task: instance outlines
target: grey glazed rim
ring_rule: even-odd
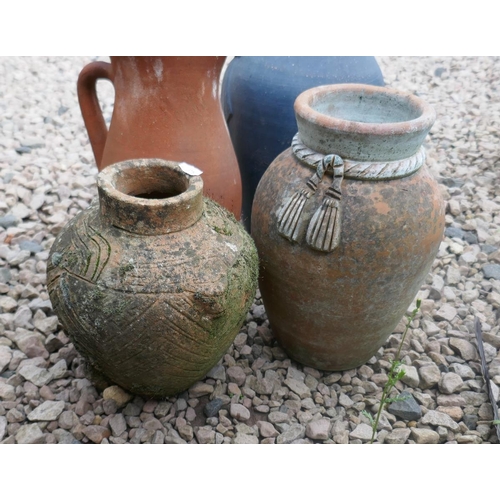
[[[334,153],[346,158],[362,161],[392,161],[410,157],[418,151],[435,120],[436,116],[434,109],[420,98],[411,94],[384,87],[360,84],[338,84],[315,87],[304,92],[297,97],[294,106],[300,137],[307,147],[324,154]],[[372,111],[377,107],[376,99],[379,98],[381,110],[388,110],[389,120],[376,122],[359,121],[336,117],[333,113],[320,111],[316,109],[320,103],[335,109],[336,97],[343,98],[357,95],[367,97],[367,111]],[[390,120],[391,114],[404,116],[396,120]],[[356,102],[352,108],[358,107],[354,114],[360,115],[360,108]],[[344,103],[344,112],[338,114],[343,115],[348,106]],[[397,108],[397,112],[390,113]]]

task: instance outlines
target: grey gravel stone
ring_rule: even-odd
[[[3,440],[5,435],[6,435],[7,429],[7,418],[4,416],[0,416],[0,441],[2,441]]]
[[[287,444],[291,443],[296,440],[301,439],[305,437],[305,426],[298,424],[292,424],[288,429],[277,437],[277,444]]]
[[[410,436],[411,430],[407,428],[396,428],[389,434],[385,437],[384,443],[389,444],[403,444],[407,441]]]
[[[417,368],[413,366],[409,365],[402,364],[401,367],[405,372],[405,374],[401,380],[405,384],[409,386],[414,388],[418,388],[420,383],[420,379],[418,373]]]
[[[31,148],[29,147],[24,146],[20,146],[20,147],[15,148],[16,153],[17,153],[20,155],[27,154],[31,153]]]
[[[439,434],[431,429],[419,428],[411,428],[411,438],[418,444],[437,444],[439,441]]]
[[[8,367],[10,362],[12,358],[12,352],[11,348],[6,346],[0,345],[0,374]]]
[[[10,270],[6,268],[0,268],[0,283],[8,283],[12,278],[12,274]],[[17,307],[17,302],[16,305]]]
[[[277,412],[270,412],[268,415],[268,421],[274,424],[289,422],[290,418],[287,413],[284,413],[279,411]]]
[[[0,308],[2,312],[12,312],[16,310],[18,306],[17,302],[11,297],[7,296],[4,296],[0,297]]]
[[[450,338],[450,346],[453,351],[461,356],[464,360],[469,361],[476,359],[477,353],[475,346],[466,340],[457,338]]]
[[[236,444],[258,444],[259,440],[257,436],[246,434],[237,434],[233,442]]]
[[[447,269],[446,274],[446,280],[448,285],[451,285],[460,283],[461,279],[461,275],[459,270],[451,266],[450,265]]]
[[[451,417],[454,421],[459,422],[462,420],[464,414],[463,410],[459,407],[455,406],[438,406],[435,410],[440,412],[445,413]]]
[[[500,401],[500,388],[494,383],[490,379],[490,385],[493,398],[493,401],[497,401],[496,402]]]
[[[470,415],[468,414],[463,416],[463,421],[467,427],[471,430],[475,430],[477,425],[478,420],[478,416],[476,415]]]
[[[320,420],[315,420],[308,423],[306,427],[306,436],[311,439],[316,440],[325,440],[329,438],[330,421],[327,419],[318,419]]]
[[[56,316],[51,316],[46,318],[38,319],[34,319],[33,324],[39,331],[45,334],[53,333],[57,330],[58,324],[58,320]]]
[[[445,394],[451,394],[455,392],[459,392],[459,391],[463,385],[463,381],[461,377],[455,373],[450,372],[448,373],[444,373],[442,376],[438,386],[440,391]]]
[[[23,421],[25,417],[25,413],[20,411],[16,408],[12,408],[7,412],[6,417],[8,422],[11,423],[18,423]]]
[[[413,396],[418,403],[423,406],[427,408],[431,407],[435,405],[435,401],[433,401],[433,399],[429,394],[416,391],[413,391]]]
[[[5,382],[1,379],[0,380],[0,400],[10,401],[14,401],[16,398],[15,392],[15,388],[11,385]]]
[[[38,424],[28,424],[22,426],[17,432],[15,437],[17,444],[42,444],[45,440],[43,433]]]
[[[67,365],[66,361],[63,359],[59,361],[49,369],[49,372],[52,377],[53,380],[57,380],[62,378],[65,376],[67,369]]]
[[[96,444],[100,444],[103,440],[103,439],[107,438],[111,435],[110,430],[105,427],[98,425],[91,425],[84,429],[84,433],[87,438],[91,441]]]
[[[455,317],[457,313],[457,311],[455,308],[448,304],[443,304],[436,313],[433,317],[435,321],[446,321],[451,322]]]
[[[259,430],[260,435],[264,438],[269,438],[276,437],[280,434],[270,422],[262,421],[257,421],[257,426]]]
[[[26,365],[19,369],[18,373],[27,380],[28,380],[38,387],[41,387],[48,384],[53,380],[53,376],[48,370],[32,365]]]
[[[423,417],[421,420],[421,424],[429,424],[435,426],[440,426],[445,427],[452,430],[458,430],[459,428],[458,424],[448,415],[444,413],[433,410],[429,410]]]
[[[197,440],[199,444],[214,444],[215,442],[215,432],[213,429],[206,427],[201,427],[195,431],[195,433]]]
[[[222,407],[224,403],[222,399],[218,398],[216,398],[206,404],[204,410],[206,417],[213,417],[217,415],[219,411]]]
[[[441,373],[438,367],[434,364],[429,364],[422,367],[418,369],[420,380],[420,386],[422,389],[426,389],[434,387],[440,381],[441,377]]]
[[[301,382],[305,382],[305,380],[306,374],[302,371],[292,366],[289,366],[287,372],[287,379],[292,379],[297,380]]]
[[[14,227],[18,225],[20,221],[19,218],[11,214],[6,214],[8,215],[2,216],[0,218],[0,226],[6,229],[10,227]]]
[[[338,373],[333,373],[327,376],[323,379],[324,384],[328,386],[336,383],[342,378],[342,374],[337,372]]]
[[[225,369],[223,365],[217,365],[211,369],[207,374],[205,377],[210,378],[224,382],[226,381],[226,373]]]
[[[211,394],[214,390],[213,386],[209,384],[201,382],[198,382],[192,386],[189,390],[189,396],[192,398],[197,398],[202,396]]]
[[[112,433],[113,436],[117,437],[127,430],[127,425],[124,416],[120,413],[113,415],[109,420],[109,425],[111,429]]]
[[[240,423],[235,426],[235,428],[236,432],[244,434],[249,434],[256,435],[258,434],[257,430],[254,429],[254,427],[251,427],[244,423]]]
[[[140,415],[141,411],[140,407],[133,403],[128,403],[124,409],[123,411],[123,415],[127,416],[131,416],[131,417]]]
[[[306,398],[311,396],[311,392],[307,385],[299,380],[292,378],[288,378],[284,380],[284,384],[291,390],[295,393],[302,399]]]
[[[478,411],[478,417],[483,420],[493,420],[493,415],[492,408],[490,403],[485,403],[480,406],[480,407]]]
[[[130,435],[130,443],[132,444],[136,444],[143,443],[147,442],[150,436],[148,432],[145,429],[141,428],[135,428],[130,431],[129,437]],[[184,439],[180,442],[185,443]],[[98,444],[101,442],[97,443]]]
[[[450,372],[455,373],[460,376],[462,380],[474,379],[475,377],[475,373],[468,365],[464,364],[455,363],[450,366]]]
[[[478,407],[482,404],[488,400],[488,396],[484,393],[480,393],[472,391],[462,391],[460,394],[461,398],[465,401],[465,404],[474,406]]]
[[[255,392],[260,395],[270,395],[273,393],[274,387],[274,380],[272,380],[268,378],[264,378],[262,379],[257,381],[255,385]]]
[[[438,334],[440,332],[440,328],[434,322],[426,320],[423,320],[423,328],[424,332],[431,336]]]
[[[359,439],[364,442],[372,440],[371,439],[372,433],[372,429],[370,425],[363,423],[359,423],[356,427],[349,435],[352,439]]]
[[[461,396],[463,395],[455,394],[447,395],[443,395],[439,394],[437,398],[437,404],[440,406],[465,406],[466,402],[466,400]]]
[[[388,411],[392,414],[397,416],[404,420],[409,421],[414,421],[419,420],[422,414],[421,408],[410,393],[404,390],[399,396],[400,400],[392,402],[388,407]]]
[[[457,443],[460,444],[481,444],[483,441],[480,436],[474,435],[465,435],[461,436],[457,436]]]
[[[30,325],[33,315],[31,309],[27,306],[19,306],[14,315],[14,325],[17,327],[30,329],[31,323]]]
[[[456,237],[462,239],[464,238],[465,233],[462,229],[455,227],[447,227],[445,230],[445,236],[447,236],[451,238],[455,238]]]
[[[498,264],[485,264],[482,268],[482,269],[485,279],[491,279],[500,280],[500,265]]]
[[[163,432],[159,431],[155,431],[151,440],[151,444],[163,444],[165,439]]]
[[[7,262],[12,266],[17,266],[20,264],[24,263],[29,258],[31,254],[30,251],[24,250],[22,250],[12,255],[7,258]]]
[[[230,407],[230,413],[233,418],[244,421],[249,419],[250,417],[250,413],[248,409],[244,406],[240,404],[231,404]]]
[[[244,383],[246,379],[246,375],[242,368],[239,366],[230,366],[226,371],[227,376],[229,380],[230,381],[237,384],[238,386],[242,386]]]
[[[60,415],[64,409],[65,405],[64,401],[46,401],[40,405],[27,415],[28,420],[33,421],[52,421],[57,420]]]
[[[465,291],[462,295],[462,300],[467,304],[472,302],[479,298],[479,291],[475,289],[473,290]]]
[[[123,406],[132,400],[133,396],[129,393],[118,386],[114,385],[115,386],[110,386],[105,389],[103,393],[103,399],[110,399],[114,400],[119,408]]]
[[[19,244],[20,249],[28,251],[33,254],[43,251],[43,247],[37,243],[32,241],[24,241]]]
[[[158,418],[160,419],[168,415],[172,407],[172,403],[167,401],[161,401],[156,407],[154,411],[154,415]]]
[[[67,410],[69,411],[63,411],[59,417],[58,421],[59,425],[62,429],[68,430],[72,429],[75,425],[77,425],[79,421],[78,417],[75,412],[71,411]]]
[[[45,348],[43,342],[43,337],[39,334],[33,333],[29,331],[25,330],[21,328],[17,328],[16,331],[17,332],[14,339],[19,349],[30,358],[39,357],[48,357],[48,353]]]
[[[346,408],[351,408],[354,404],[353,400],[348,396],[344,393],[341,393],[339,396],[338,401],[340,405]]]
[[[188,442],[192,440],[194,436],[194,432],[192,426],[186,424],[179,426],[178,431],[181,437]],[[197,435],[199,444],[201,444],[213,442],[214,438],[212,432],[214,431],[209,431],[206,429],[200,431]]]

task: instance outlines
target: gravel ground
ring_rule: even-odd
[[[179,396],[162,401],[141,399],[112,386],[105,388],[90,382],[84,363],[61,328],[53,312],[46,289],[46,261],[56,233],[80,210],[86,208],[96,193],[95,178],[97,171],[76,99],[77,74],[90,57],[0,58],[0,443],[366,443],[371,432],[362,410],[376,413],[388,369],[401,337],[403,322],[376,355],[360,368],[338,373],[321,372],[292,362],[274,340],[259,294],[235,342],[207,377]],[[402,353],[407,374],[396,390],[409,392],[410,397],[383,412],[376,441],[382,443],[498,443],[491,421],[492,413],[480,367],[473,326],[475,316],[481,320],[494,395],[499,399],[500,373],[500,338],[497,316],[500,305],[500,189],[495,168],[500,168],[500,58],[379,58],[388,86],[416,93],[436,108],[438,117],[427,142],[428,164],[439,181],[447,205],[446,234],[435,263],[420,293],[422,309],[411,325],[410,338]],[[111,84],[99,84],[106,120],[111,116],[113,96]]]

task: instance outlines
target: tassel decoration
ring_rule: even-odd
[[[327,252],[333,251],[340,244],[342,211],[341,204],[341,185],[344,175],[344,167],[342,159],[336,155],[330,155],[324,159],[328,158],[329,166],[333,165],[333,182],[326,192],[321,205],[317,210],[310,221],[306,235],[306,240],[307,244],[318,251]]]
[[[283,205],[278,214],[278,234],[293,242],[298,242],[301,224],[300,223],[303,210],[306,202],[316,191],[328,167],[326,159],[333,155],[324,158],[318,166],[316,171],[310,179],[306,182],[306,187],[297,192]]]

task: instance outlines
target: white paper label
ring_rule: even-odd
[[[179,166],[182,170],[182,171],[188,175],[193,176],[202,175],[203,171],[194,166],[184,162],[180,163],[179,162]]]

